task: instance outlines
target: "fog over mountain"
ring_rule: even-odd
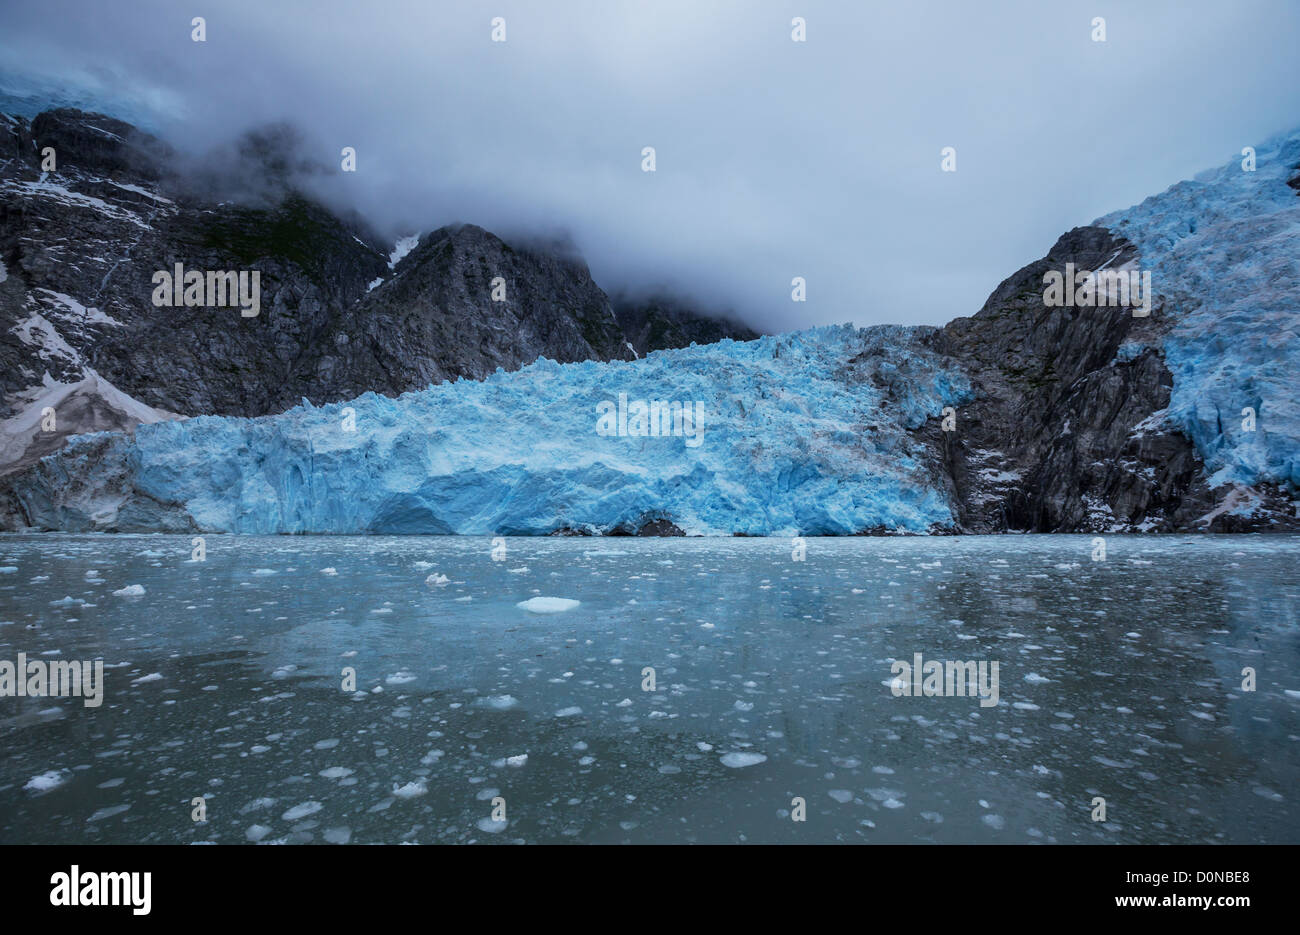
[[[243,131],[281,122],[294,128],[304,161],[324,168],[310,187],[333,207],[356,207],[385,238],[465,221],[507,236],[569,237],[610,292],[667,287],[771,332],[827,323],[939,323],[973,312],[1005,274],[1034,258],[1059,232],[1131,203],[1294,124],[1300,101],[1293,60],[1300,6],[1281,0],[1143,3],[1007,2],[994,17],[977,4],[691,3],[387,3],[229,2],[190,9],[163,0],[117,4],[53,0],[0,8],[0,93],[7,105],[55,97],[145,125],[192,159],[229,152]],[[357,150],[357,172],[337,172],[346,145]],[[808,302],[791,302],[790,280],[807,279]],[[940,150],[957,148],[957,172],[940,171]],[[206,19],[206,42],[191,41],[191,18]],[[806,20],[807,42],[791,41],[791,19]],[[220,157],[213,170],[237,179],[237,161]],[[506,42],[490,40],[495,15],[506,21]],[[1106,17],[1106,42],[1091,39],[1095,16]],[[656,149],[656,172],[641,171],[645,146]]]

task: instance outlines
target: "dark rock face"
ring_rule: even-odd
[[[460,378],[482,379],[499,368],[512,371],[543,356],[561,362],[634,359],[606,296],[593,281],[584,262],[525,249],[515,249],[496,236],[471,224],[435,230],[397,264],[389,279],[366,295],[317,342],[311,363],[303,369],[329,399],[351,398],[369,390],[392,396],[427,384]]]
[[[1220,498],[1210,492],[1192,442],[1161,424],[1157,415],[1169,402],[1172,378],[1158,350],[1165,330],[1164,306],[1156,301],[1149,317],[1136,317],[1125,307],[1049,307],[1043,302],[1044,273],[1073,263],[1077,269],[1115,268],[1140,259],[1133,245],[1102,228],[1079,227],[1063,235],[1045,257],[1004,279],[974,317],[956,319],[929,337],[932,348],[957,359],[972,381],[976,398],[959,409],[955,431],[943,432],[941,420],[932,420],[918,433],[931,444],[934,476],[950,490],[963,532],[1226,531],[1300,529],[1282,491],[1257,491],[1266,503],[1257,521],[1213,513]]]
[[[115,179],[131,178],[158,181],[165,173],[165,166],[175,155],[167,145],[127,123],[102,115],[85,113],[71,108],[61,108],[41,113],[31,122],[30,135],[40,151],[49,146],[55,150],[58,172],[67,167],[74,167],[84,172]]]
[[[167,148],[117,121],[72,110],[37,116],[29,130],[18,121],[8,124],[19,154],[0,168],[0,257],[7,279],[0,286],[0,385],[6,398],[0,417],[12,416],[17,407],[16,394],[40,384],[45,373],[58,382],[78,382],[89,369],[144,405],[182,414],[258,415],[286,408],[303,396],[302,361],[333,321],[365,293],[366,284],[387,268],[381,252],[323,208],[293,194],[271,209],[197,202],[166,171]],[[155,307],[153,273],[173,270],[177,262],[189,270],[258,270],[261,312],[255,317],[242,317],[239,307]],[[40,149],[55,147],[57,171],[40,172]],[[43,320],[34,336],[32,328],[13,330],[36,316]]]
[[[702,344],[716,343],[726,338],[741,341],[755,340],[760,334],[738,322],[725,317],[711,317],[703,315],[674,298],[660,295],[640,300],[624,294],[614,298],[614,310],[619,324],[638,354],[642,356],[656,349],[688,347],[691,343]]]
[[[609,301],[582,261],[538,247],[514,247],[476,226],[453,226],[434,231],[390,270],[387,247],[359,219],[344,219],[292,188],[292,179],[328,171],[294,156],[295,134],[276,126],[242,139],[220,171],[181,161],[163,143],[113,118],[61,108],[31,120],[0,116],[0,423],[37,404],[43,386],[86,383],[77,411],[55,401],[60,430],[43,436],[41,454],[73,432],[105,428],[133,429],[142,415],[127,408],[91,404],[86,393],[120,391],[132,400],[168,414],[254,416],[281,412],[306,398],[317,404],[352,398],[368,391],[394,396],[441,380],[485,377],[497,369],[515,370],[544,356],[561,362],[631,360],[635,355]],[[173,272],[177,262],[186,270],[259,272],[260,312],[245,318],[238,306],[155,307],[155,271]],[[709,328],[682,311],[674,334],[699,339]],[[0,451],[0,474],[32,459]],[[237,205],[212,194],[237,183],[244,196]],[[42,172],[42,149],[55,149],[56,171]],[[494,299],[494,280],[504,285],[503,301]]]

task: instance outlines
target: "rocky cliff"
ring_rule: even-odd
[[[637,352],[582,260],[527,244],[514,246],[472,224],[441,228],[393,249],[357,218],[342,218],[293,186],[296,178],[321,167],[297,164],[291,131],[276,127],[241,139],[220,179],[130,125],[101,115],[60,108],[31,120],[0,115],[0,473],[27,465],[76,432],[117,429],[181,415],[258,416],[282,411],[306,398],[319,405],[371,391],[391,396],[457,377],[480,379],[500,368],[511,371],[542,357],[563,362],[634,359]],[[153,276],[180,263],[185,271],[258,271],[260,292],[258,314],[245,316],[236,304],[157,307]],[[670,345],[636,332],[641,353]],[[53,429],[39,430],[42,410],[54,409]],[[238,200],[220,200],[220,193],[234,186]],[[50,150],[55,168],[42,171]]]

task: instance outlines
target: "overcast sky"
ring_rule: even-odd
[[[831,322],[935,324],[975,312],[999,280],[1045,253],[1061,232],[1133,203],[1300,122],[1300,4],[1291,0],[1143,0],[1001,0],[720,2],[716,0],[480,0],[476,2],[229,0],[130,2],[43,0],[0,7],[0,90],[22,78],[114,100],[121,115],[145,119],[178,148],[202,151],[268,120],[292,120],[334,165],[343,145],[357,148],[357,171],[331,181],[388,235],[464,220],[501,233],[569,231],[604,288],[666,284],[773,331]],[[790,280],[806,277],[808,302],[790,301]],[[191,41],[191,17],[206,17],[207,42]],[[957,172],[939,169],[944,146],[957,149]],[[506,42],[490,41],[494,16],[506,18]],[[805,18],[807,42],[791,41],[791,19]],[[643,173],[641,151],[656,148],[657,172]],[[1105,17],[1106,42],[1091,40],[1096,16]]]

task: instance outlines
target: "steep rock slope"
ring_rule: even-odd
[[[725,338],[741,341],[753,340],[759,337],[759,333],[739,322],[726,317],[702,315],[681,300],[668,295],[656,294],[641,298],[626,294],[614,296],[614,311],[620,326],[638,355],[643,355],[657,349],[686,347],[693,343],[703,344],[714,343]]]
[[[22,413],[33,388],[45,384],[45,375],[62,384],[80,383],[90,371],[144,406],[184,414],[200,412],[243,414],[273,411],[295,399],[297,363],[341,311],[363,296],[366,284],[385,268],[382,254],[323,208],[291,193],[273,207],[251,208],[195,201],[170,171],[172,156],[163,144],[109,118],[70,110],[42,114],[29,125],[12,117],[0,122],[0,146],[8,157],[0,166],[0,258],[6,273],[0,288],[0,382],[6,419]],[[256,318],[242,318],[239,307],[154,307],[152,274],[180,263],[197,270],[260,270],[260,311]],[[41,149],[54,148],[57,171],[41,172]]]
[[[514,370],[541,357],[562,361],[633,359],[635,355],[608,301],[581,260],[538,247],[513,246],[477,227],[464,224],[427,233],[404,257],[384,246],[360,219],[339,217],[292,186],[299,174],[325,172],[297,155],[293,131],[279,126],[248,135],[221,158],[221,173],[180,158],[161,142],[109,117],[62,108],[27,120],[0,114],[0,443],[0,474],[49,451],[71,432],[134,427],[140,420],[206,414],[253,416],[283,411],[305,398],[317,403],[347,399],[368,391],[394,395],[456,377],[484,378],[499,368]],[[177,262],[186,270],[256,270],[260,278],[260,311],[244,318],[239,307],[154,307],[155,271],[173,271]],[[30,437],[25,428],[52,402],[58,428]],[[234,178],[241,192],[240,202],[216,200]],[[55,171],[40,170],[46,147],[55,150]],[[504,281],[505,301],[494,301],[492,282]]]
[[[481,379],[499,368],[512,371],[541,357],[568,363],[586,360],[631,360],[635,356],[618,325],[609,298],[593,281],[583,261],[526,248],[517,249],[475,225],[456,225],[426,234],[345,316],[334,322],[314,348],[311,369],[323,393],[301,395],[328,400],[347,399],[368,391],[390,395],[460,377]]]

